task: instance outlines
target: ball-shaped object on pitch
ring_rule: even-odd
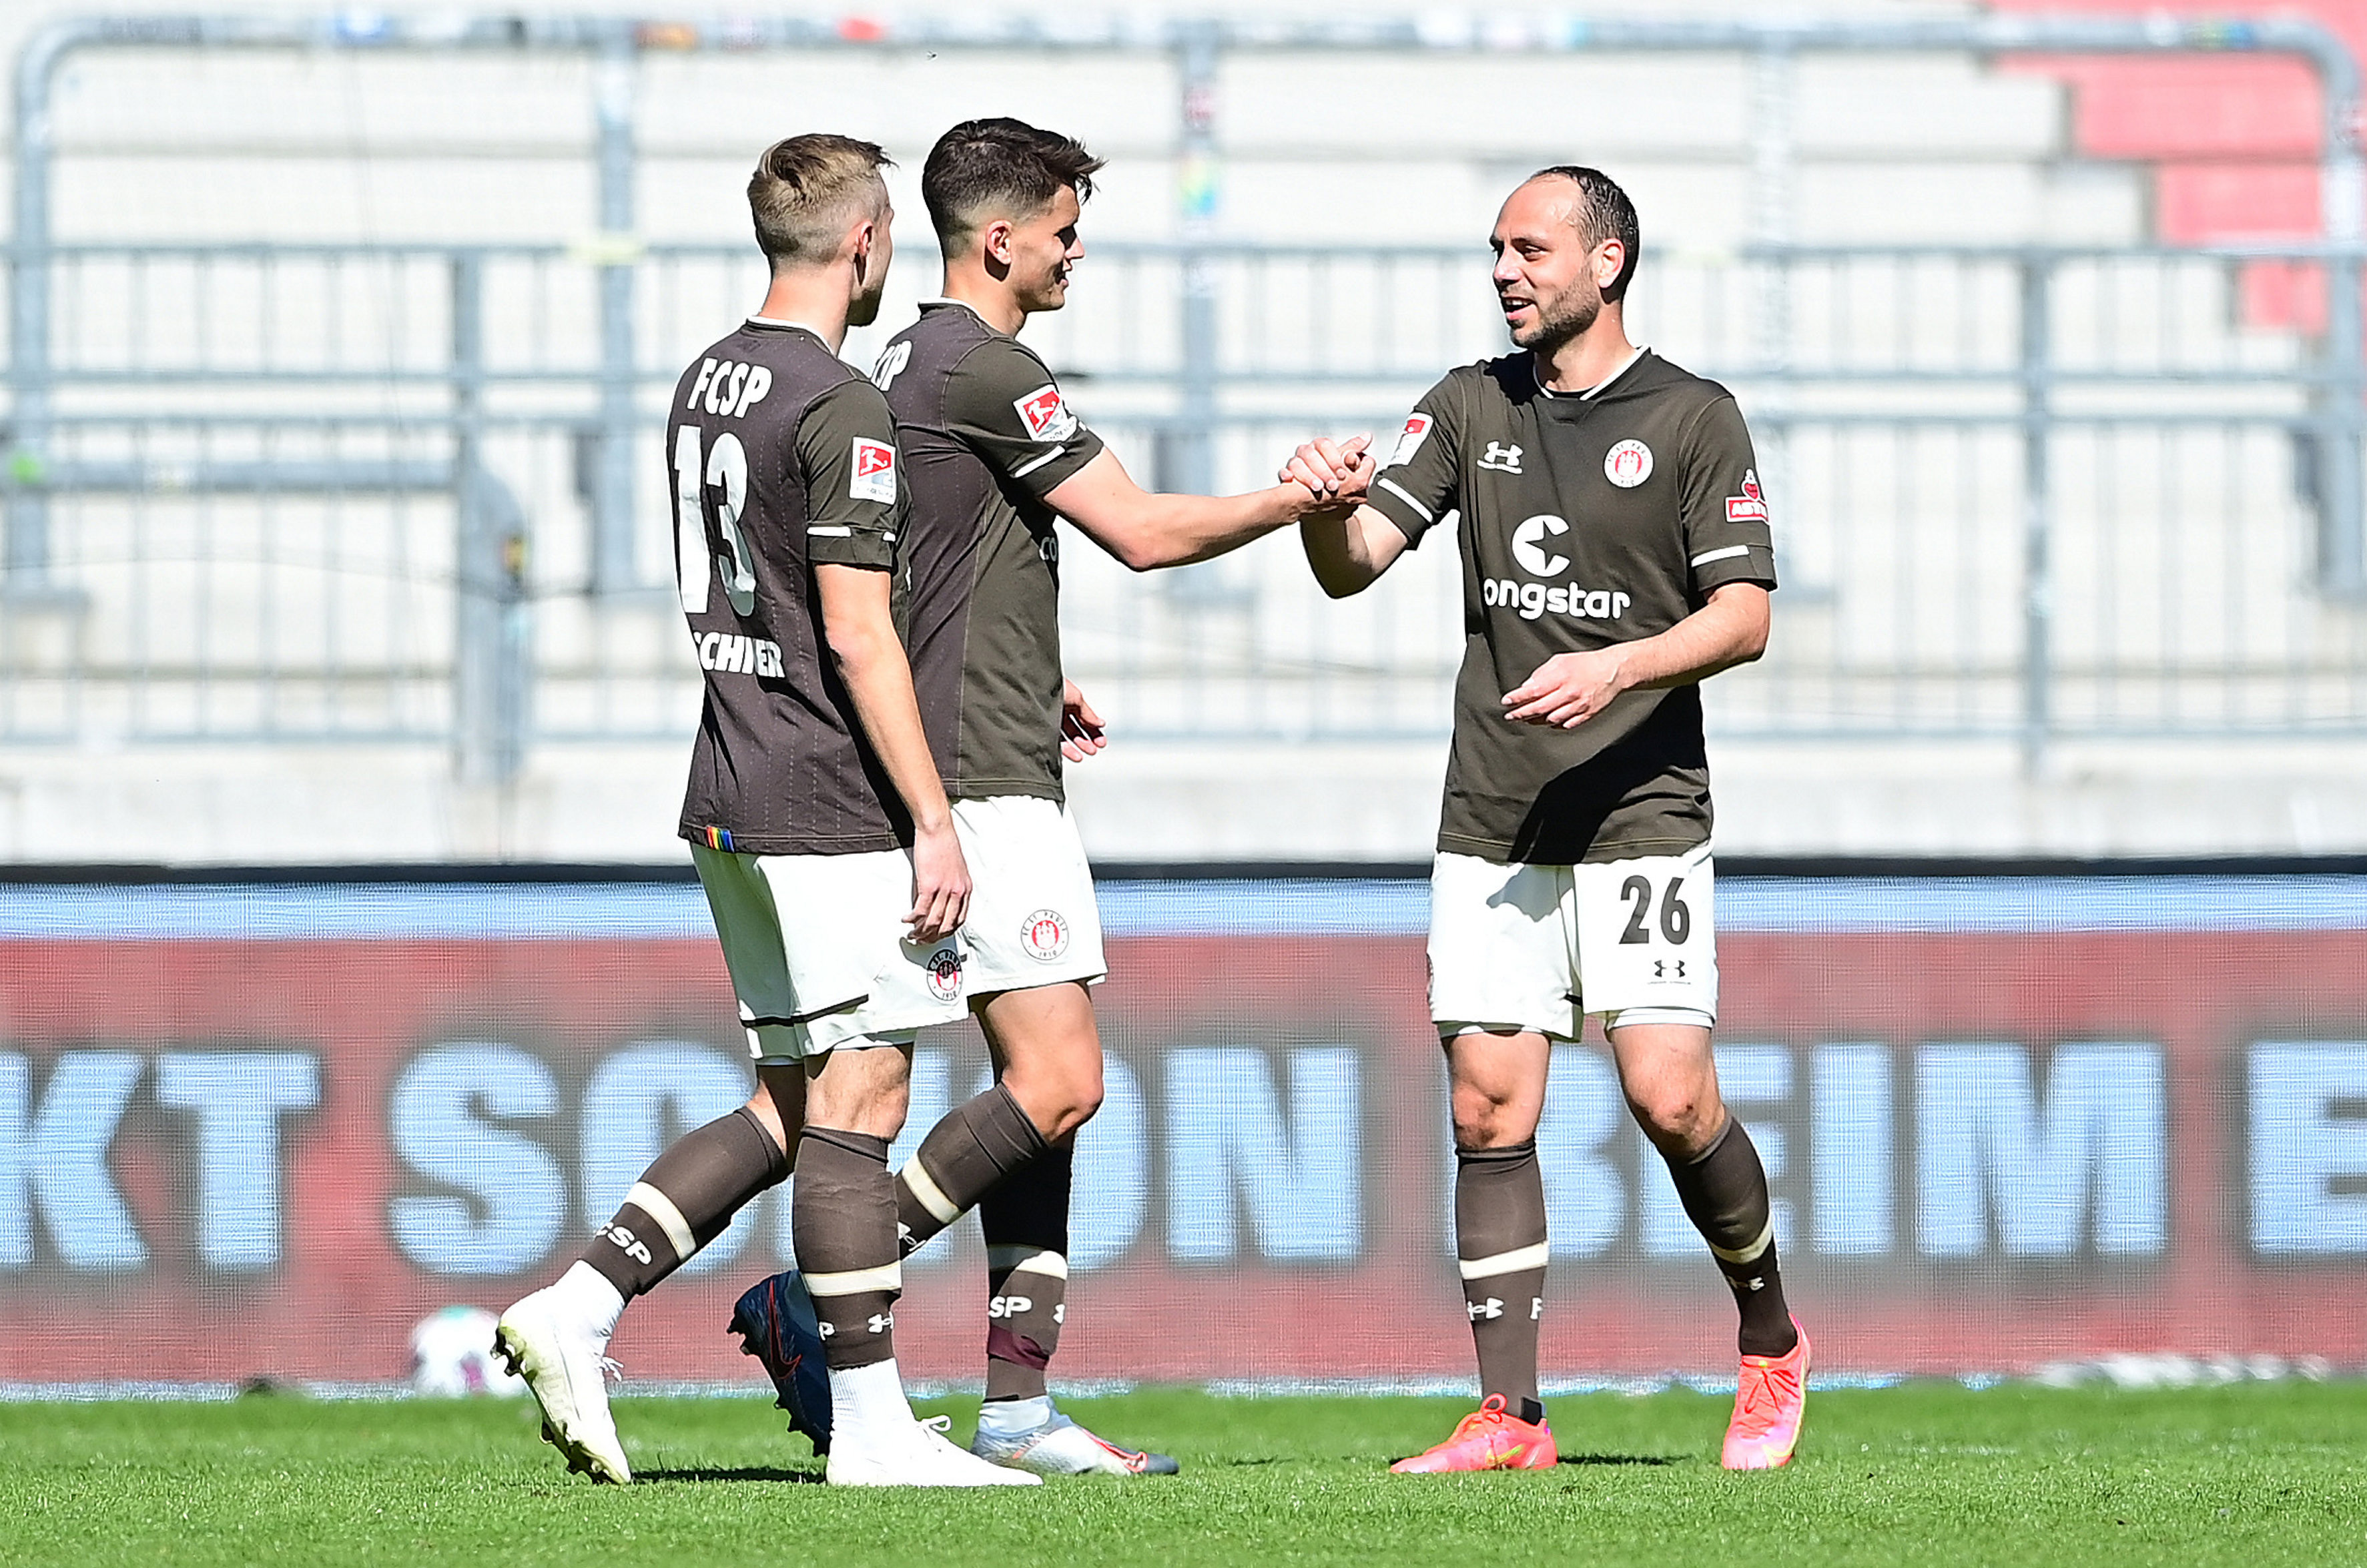
[[[515,1395],[527,1392],[524,1381],[506,1371],[493,1348],[497,1319],[493,1313],[476,1306],[448,1305],[420,1321],[411,1335],[413,1392],[424,1396],[454,1397],[480,1394]]]

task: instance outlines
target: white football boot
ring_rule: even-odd
[[[606,1380],[617,1366],[604,1355],[608,1335],[601,1331],[602,1302],[585,1302],[585,1291],[571,1271],[560,1283],[531,1293],[509,1308],[498,1320],[493,1348],[510,1371],[525,1381],[543,1413],[542,1436],[566,1457],[571,1472],[587,1472],[595,1480],[625,1484],[632,1479],[608,1403]],[[573,1266],[597,1277],[585,1264]],[[600,1279],[609,1297],[617,1293]]]
[[[1116,1476],[1177,1474],[1181,1467],[1171,1456],[1123,1449],[1104,1440],[1058,1410],[1049,1395],[1033,1399],[992,1402],[985,1406],[969,1452],[996,1465],[1040,1475],[1112,1474]]]
[[[831,1485],[968,1487],[1041,1484],[1039,1476],[994,1465],[955,1446],[942,1435],[950,1425],[948,1416],[915,1420],[904,1397],[895,1362],[891,1359],[865,1367],[831,1372],[834,1426],[824,1475]]]

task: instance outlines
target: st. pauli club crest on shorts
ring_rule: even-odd
[[[926,963],[927,982],[932,995],[940,1001],[952,1001],[958,998],[961,987],[962,957],[957,949],[949,945],[938,949],[931,953]]]
[[[1046,908],[1031,912],[1022,923],[1021,933],[1023,943],[1031,957],[1043,962],[1055,961],[1065,952],[1070,941],[1070,927],[1064,917],[1057,911]]]

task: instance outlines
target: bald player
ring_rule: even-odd
[[[1763,1167],[1748,1134],[1721,1103],[1711,1043],[1717,1004],[1711,807],[1699,682],[1764,650],[1775,578],[1768,514],[1748,430],[1731,395],[1627,340],[1622,301],[1637,263],[1638,224],[1627,195],[1598,169],[1544,169],[1510,195],[1493,230],[1494,283],[1516,353],[1454,371],[1421,399],[1390,450],[1373,458],[1311,443],[1283,471],[1317,488],[1337,485],[1364,504],[1306,523],[1302,539],[1314,575],[1333,598],[1361,592],[1457,512],[1467,634],[1432,890],[1431,1005],[1450,1068],[1458,1258],[1484,1400],[1443,1444],[1393,1467],[1403,1473],[1551,1467],[1557,1452],[1537,1391],[1538,1340],[1549,1251],[1536,1142],[1553,1041],[1576,1041],[1587,1015],[1603,1019],[1625,1096],[1726,1279],[1738,1310],[1739,1389],[1722,1452],[1727,1469],[1784,1465],[1799,1434],[1810,1348],[1784,1303]]]

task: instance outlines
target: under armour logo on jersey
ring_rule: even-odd
[[[1653,961],[1654,979],[1672,979],[1681,980],[1686,977],[1686,960],[1660,958]]]
[[[1489,1297],[1482,1303],[1467,1303],[1467,1313],[1469,1319],[1475,1321],[1483,1317],[1491,1319],[1502,1317],[1504,1303],[1501,1298]]]
[[[1523,448],[1517,445],[1505,446],[1490,440],[1477,465],[1479,468],[1516,475],[1523,473],[1522,463]]]

